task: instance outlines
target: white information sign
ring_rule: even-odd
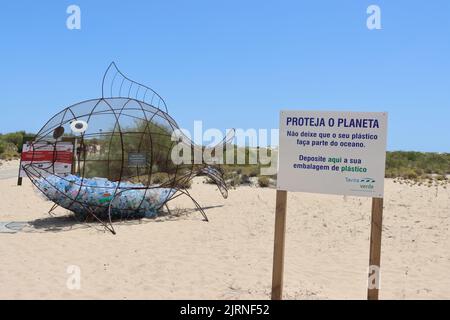
[[[284,111],[280,111],[279,166],[277,181],[277,190],[318,193],[382,198],[384,193],[384,184],[387,130],[387,113],[351,112]]]
[[[63,174],[68,174],[72,172],[73,150],[73,144],[70,142],[60,142],[55,146],[51,144],[41,143],[32,144],[28,143],[23,145],[20,168],[19,177],[28,177],[23,167],[27,165],[31,164],[37,168],[45,169],[48,173]]]

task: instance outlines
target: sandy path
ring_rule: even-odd
[[[18,161],[3,162],[0,166],[0,180],[10,179],[15,177],[16,179],[18,176],[19,161],[17,160]]]
[[[225,201],[214,187],[196,180],[192,192],[202,205],[212,207],[206,211],[211,222],[202,222],[200,213],[192,211],[169,220],[164,219],[149,220],[116,226],[117,236],[80,225],[74,224],[70,220],[50,217],[46,214],[51,205],[35,194],[28,180],[22,187],[16,187],[14,178],[0,181],[0,221],[31,221],[36,227],[17,234],[0,234],[0,298],[22,298],[55,299],[59,298],[178,299],[268,299],[270,294],[273,240],[275,190],[245,187],[230,191],[229,199]],[[289,194],[287,229],[285,281],[285,297],[292,299],[364,299],[366,295],[366,280],[369,242],[370,199],[306,194]],[[386,180],[385,214],[382,253],[382,267],[381,298],[417,299],[450,298],[450,230],[450,189],[432,189],[425,187],[409,187]],[[68,278],[67,269],[70,265],[79,266],[81,271],[81,290],[69,290],[65,284]],[[194,208],[189,199],[180,199],[170,207]],[[57,213],[60,217],[65,212],[58,209]]]

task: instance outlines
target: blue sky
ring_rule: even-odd
[[[37,131],[53,115],[65,107],[82,100],[101,96],[101,77],[112,60],[131,78],[151,86],[165,98],[171,114],[181,127],[192,128],[194,120],[203,120],[204,127],[227,128],[277,128],[280,109],[389,111],[388,150],[450,151],[450,0],[418,1],[345,0],[285,1],[181,1],[19,1],[4,2],[0,8],[1,62],[0,80],[1,100],[0,132],[19,130]],[[368,30],[366,26],[366,9],[371,4],[380,5],[382,30]],[[71,3],[81,7],[81,30],[66,29],[67,8]]]

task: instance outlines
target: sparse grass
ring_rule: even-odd
[[[269,177],[265,176],[259,176],[258,179],[258,185],[263,188],[268,187],[269,187],[270,183],[270,181]]]
[[[191,188],[192,184],[192,181],[190,180],[183,180],[185,181],[181,181],[177,183],[177,186],[181,188],[187,189]]]
[[[151,183],[154,184],[160,184],[167,181],[169,179],[169,175],[166,173],[159,172],[157,173],[153,173],[151,176]]]
[[[240,179],[240,174],[233,172],[229,173],[226,173],[224,176],[225,181],[227,184],[228,185],[232,187],[236,187],[240,185],[241,180]]]
[[[16,152],[8,153],[10,152],[5,152],[0,155],[0,160],[4,160],[9,161],[17,159],[21,158],[20,157],[20,155]]]
[[[437,180],[447,183],[449,181],[446,176],[450,174],[450,153],[433,153],[411,152],[395,151],[397,152],[387,152],[386,161],[386,178],[391,178],[396,179],[395,182],[409,184],[413,182],[417,185],[433,185],[434,181]],[[260,173],[261,166],[257,165],[247,165],[227,165],[223,166],[225,172],[229,181],[232,186],[248,183],[248,178],[257,177]],[[267,178],[276,179],[276,175]],[[240,178],[235,177],[237,174]]]
[[[14,144],[6,142],[0,141],[0,159],[3,160],[12,160],[20,158],[20,154],[17,152],[17,148]]]

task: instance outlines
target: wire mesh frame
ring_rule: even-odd
[[[202,214],[206,222],[208,219],[203,209],[187,190],[186,185],[192,178],[198,175],[208,175],[216,184],[224,197],[227,198],[227,189],[221,171],[204,164],[195,166],[193,162],[181,165],[169,164],[171,150],[176,143],[189,144],[190,150],[203,149],[193,143],[185,136],[173,142],[173,131],[179,128],[175,121],[167,114],[167,107],[163,99],[154,91],[150,88],[139,84],[127,78],[117,68],[113,62],[105,73],[102,83],[102,98],[86,100],[65,109],[50,119],[47,123],[39,132],[32,143],[32,158],[29,164],[24,166],[24,171],[36,187],[51,200],[37,182],[42,180],[51,184],[47,177],[55,174],[55,164],[58,159],[58,145],[62,140],[67,127],[75,121],[83,118],[88,125],[95,117],[113,116],[114,121],[112,130],[92,133],[83,132],[75,137],[78,144],[75,163],[77,175],[81,176],[81,182],[77,184],[78,190],[76,196],[72,197],[60,191],[53,185],[58,192],[69,200],[70,204],[64,207],[69,210],[76,206],[83,209],[93,219],[99,222],[108,230],[114,233],[112,213],[115,201],[127,192],[134,190],[143,190],[143,194],[138,210],[146,198],[148,191],[153,189],[166,188],[175,190],[159,203],[158,210],[167,205],[167,202],[182,195],[188,196]],[[116,162],[120,163],[115,189],[109,202],[101,205],[87,204],[77,198],[84,186],[84,179],[88,177],[87,164],[95,161],[107,163],[108,178],[112,177],[110,173],[112,163]],[[137,140],[131,140],[138,143],[137,152],[144,151],[151,155],[147,165],[143,169],[136,165],[135,171],[129,169],[126,165],[126,154],[130,152],[127,145],[131,136],[138,136]],[[106,159],[89,159],[89,139],[99,139],[106,144],[107,155]],[[160,149],[166,154],[163,166],[167,172],[168,178],[156,184],[151,180],[154,175],[155,154],[161,156]],[[53,146],[53,158],[45,164],[35,159],[36,151],[39,151],[40,146]],[[113,97],[113,83],[119,80],[118,76],[122,78],[118,94],[120,95],[125,81],[130,82],[127,97]],[[121,125],[121,120],[126,117],[141,122],[145,125],[138,130],[131,130]],[[110,87],[110,97],[105,97],[106,76],[114,70],[114,74]],[[148,91],[152,92],[151,101],[158,101],[157,106],[151,105],[144,101]],[[136,208],[125,210],[120,216],[120,220],[127,219]],[[130,187],[125,181],[139,181],[143,185]],[[141,88],[145,89],[142,100],[136,99]],[[130,93],[133,86],[137,87],[135,98],[130,97]],[[119,147],[118,159],[111,159],[112,154]],[[72,183],[62,175],[59,179]],[[83,107],[93,105],[90,109],[83,111]],[[226,143],[231,137],[226,137],[222,143]],[[161,104],[165,110],[160,109]],[[154,122],[157,117],[159,122]],[[104,138],[109,138],[109,142]],[[54,205],[50,211],[54,210]]]

